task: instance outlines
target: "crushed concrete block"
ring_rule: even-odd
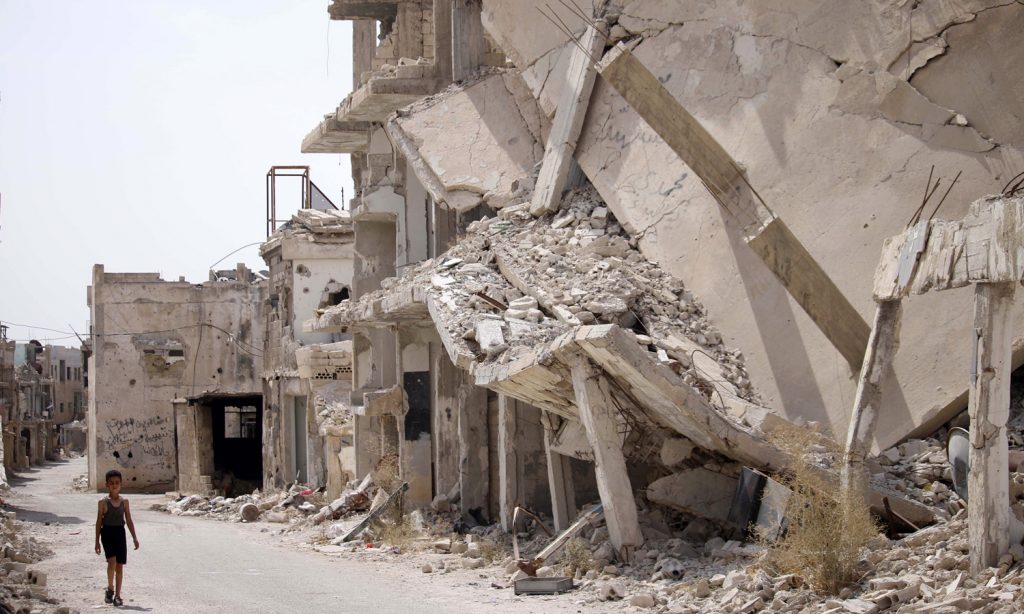
[[[673,474],[657,480],[647,487],[647,497],[651,502],[669,506],[709,520],[724,521],[728,516],[732,500],[737,484],[738,479],[700,467]]]
[[[654,596],[649,593],[641,593],[632,596],[629,601],[629,604],[634,607],[645,608],[653,608],[657,603]]]
[[[625,596],[625,589],[622,583],[616,582],[610,582],[599,585],[598,589],[599,597],[602,601],[615,601],[623,599]]]
[[[669,467],[676,465],[690,458],[694,449],[694,445],[690,440],[679,437],[670,437],[663,442],[660,452],[660,458],[662,463]]]
[[[492,357],[502,352],[507,349],[500,321],[487,318],[478,320],[475,329],[477,342],[488,357]]]
[[[509,302],[509,308],[526,310],[538,308],[538,302],[533,296],[525,296]]]

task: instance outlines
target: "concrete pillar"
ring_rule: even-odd
[[[430,344],[433,401],[432,408],[432,439],[435,494],[448,494],[460,483],[459,462],[459,413],[458,392],[460,376],[459,370],[452,362],[438,339]]]
[[[643,537],[638,522],[637,510],[622,449],[622,442],[613,408],[613,404],[607,382],[598,370],[585,358],[576,356],[571,369],[577,406],[591,446],[594,452],[597,482],[612,543],[623,559],[628,561],[636,548],[643,544]]]
[[[462,81],[473,75],[483,63],[486,49],[481,18],[482,0],[452,0],[452,53],[453,77],[454,81]]]
[[[1009,550],[1009,489],[1007,423],[1009,416],[1013,331],[1012,311],[1016,282],[992,284],[980,283],[975,288],[974,333],[974,355],[969,393],[970,441],[968,493],[971,501],[968,510],[970,561],[972,574],[977,574],[985,568],[997,566],[998,558]]]
[[[470,375],[460,369],[457,395],[459,451],[459,473],[461,497],[461,508],[464,513],[478,507],[484,515],[488,515],[489,504],[488,497],[490,473],[488,447],[487,398],[486,389],[475,386]]]
[[[353,42],[353,89],[358,89],[361,84],[361,75],[365,72],[371,72],[373,59],[377,44],[376,30],[378,21],[369,19],[352,20]]]
[[[552,442],[559,418],[545,411],[542,415],[542,423],[544,427],[544,447],[551,503],[551,510],[556,532],[564,531],[571,525],[576,514],[575,489],[572,477],[570,459],[552,450]]]

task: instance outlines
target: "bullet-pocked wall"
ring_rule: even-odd
[[[89,487],[101,490],[107,470],[116,469],[122,472],[126,492],[162,491],[176,487],[177,457],[174,401],[208,392],[261,394],[260,375],[262,371],[263,313],[266,291],[265,282],[250,282],[248,271],[239,267],[239,280],[196,283],[163,281],[157,273],[105,273],[103,265],[95,265],[88,298],[91,311],[93,355],[90,360],[89,439]]]

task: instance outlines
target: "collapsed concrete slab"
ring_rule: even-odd
[[[737,484],[737,478],[698,467],[679,472],[654,481],[647,487],[646,494],[650,501],[678,509],[699,517],[723,522],[727,519]]]
[[[1007,34],[1024,9],[993,0],[961,5],[923,3],[901,11],[887,5],[799,2],[785,9],[791,18],[778,21],[766,7],[721,0],[700,6],[644,0],[621,2],[611,16],[610,43],[626,37],[635,44],[633,52],[735,158],[766,200],[865,320],[871,315],[869,286],[881,241],[903,228],[917,203],[930,168],[965,171],[943,213],[956,218],[967,203],[954,195],[988,193],[1000,188],[1024,155],[1013,129],[976,108],[996,108],[1015,98],[1013,77],[994,77],[976,101],[962,85],[963,74],[990,74],[981,59],[984,48],[1019,49],[1024,42]],[[645,255],[688,283],[709,309],[710,319],[746,357],[751,380],[768,408],[783,416],[827,423],[835,434],[844,432],[855,383],[847,362],[727,223],[721,208],[689,170],[612,87],[598,79],[576,153],[577,160],[620,223],[632,233]],[[894,404],[881,417],[874,449],[883,449],[912,433],[927,432],[962,407],[966,388],[934,384],[958,380],[958,366],[969,359],[958,340],[969,332],[957,315],[969,307],[966,292],[916,302],[922,316],[903,331],[907,344],[882,387]],[[484,0],[484,25],[519,68],[545,112],[553,113],[573,47],[553,25],[528,19],[546,4],[537,0],[512,3]],[[909,18],[919,44],[908,46],[898,35]],[[946,37],[955,37],[965,55],[949,54]],[[584,27],[578,19],[570,22],[578,34]],[[939,330],[926,322],[952,322]]]
[[[530,175],[543,154],[541,143],[542,127],[546,120],[526,86],[516,72],[501,71],[464,86],[456,86],[412,105],[387,122],[386,128],[391,138],[410,162],[434,200],[456,210],[465,211],[483,203],[496,208],[510,203],[516,194],[519,182]]]

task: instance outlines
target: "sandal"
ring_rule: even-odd
[[[124,606],[122,598],[119,596],[115,596],[112,603],[116,607]]]
[[[106,588],[105,593],[104,602],[109,604],[113,602],[114,593],[114,589]]]

